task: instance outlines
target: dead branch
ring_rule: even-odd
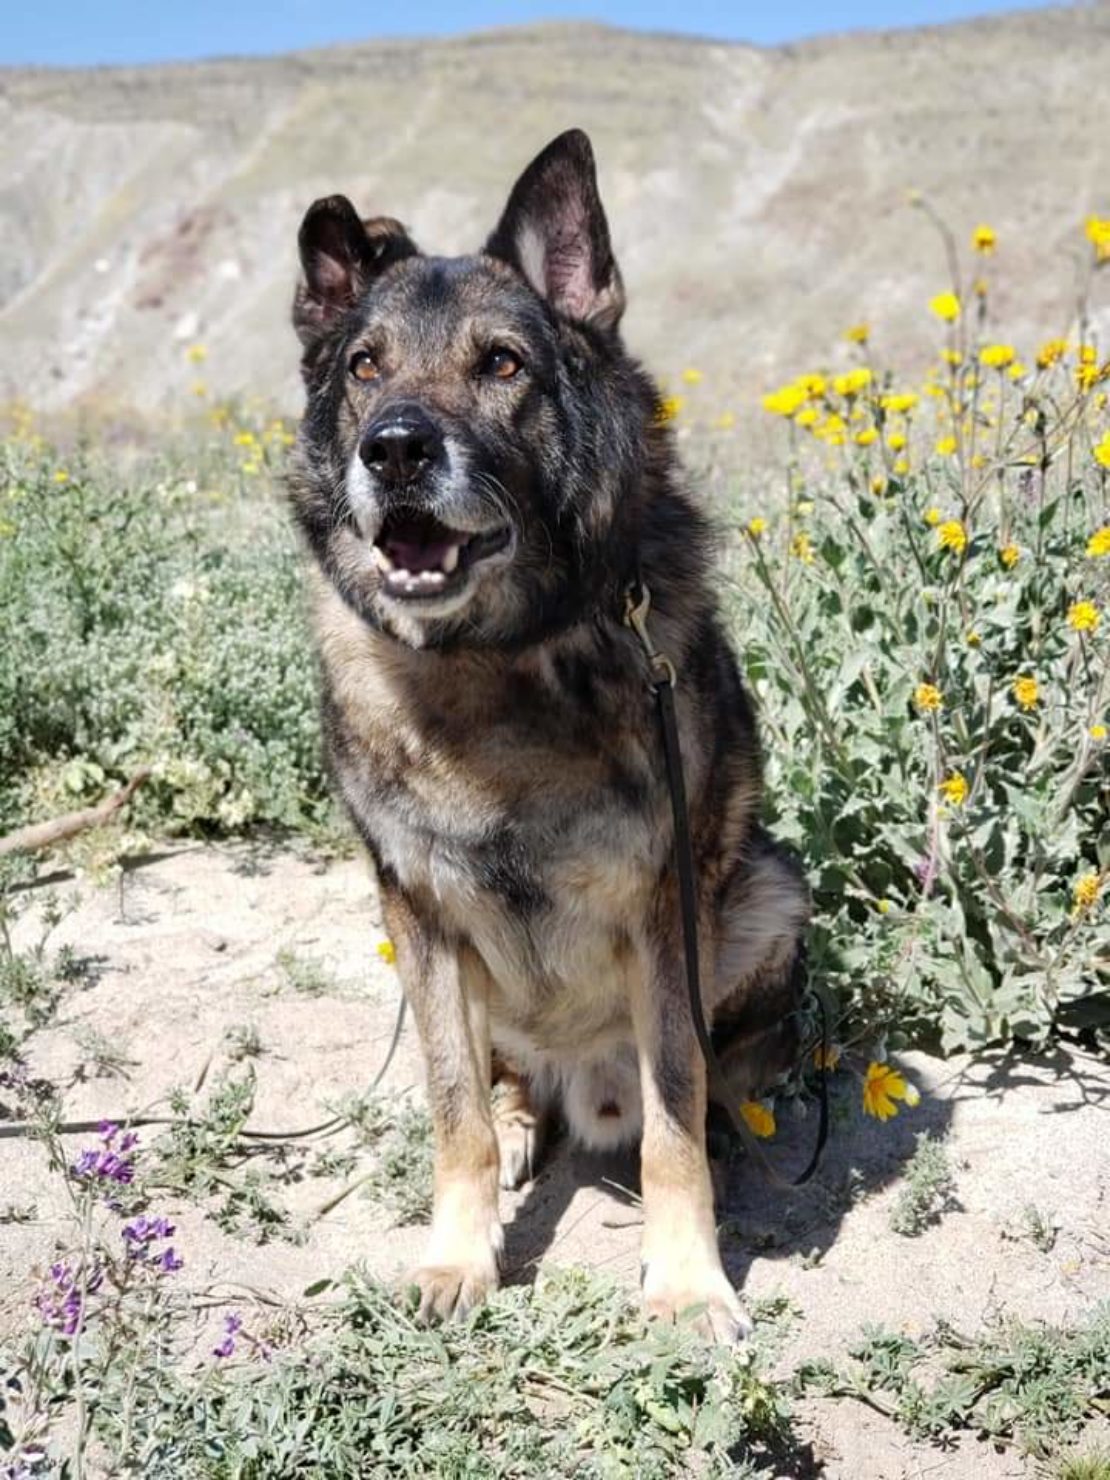
[[[142,768],[117,792],[96,806],[75,811],[45,822],[28,825],[0,838],[0,855],[37,852],[68,839],[83,831],[109,822],[126,806],[135,792],[152,775],[151,768]]]

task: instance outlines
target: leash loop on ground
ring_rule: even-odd
[[[644,650],[651,674],[649,684],[656,698],[673,819],[675,861],[679,887],[686,978],[693,1028],[705,1063],[709,1090],[724,1110],[732,1128],[766,1179],[777,1187],[792,1188],[808,1182],[814,1174],[828,1138],[829,1114],[827,1078],[829,1019],[823,998],[814,993],[822,1023],[818,1136],[814,1151],[806,1167],[793,1179],[784,1178],[769,1161],[743,1117],[734,1110],[732,1091],[710,1036],[703,1010],[697,928],[697,899],[692,845],[674,695],[677,677],[673,663],[656,648],[647,625],[651,592],[641,579],[625,591],[625,623],[634,631]]]

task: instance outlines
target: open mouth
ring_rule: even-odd
[[[508,525],[477,533],[451,529],[429,514],[400,512],[387,517],[372,546],[373,557],[382,575],[382,588],[390,597],[406,600],[426,600],[448,594],[464,586],[473,565],[506,549],[512,536]]]

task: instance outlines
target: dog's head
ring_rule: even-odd
[[[573,130],[557,138],[520,176],[498,225],[478,255],[455,258],[426,257],[392,218],[362,219],[342,195],[316,201],[303,220],[299,240],[303,276],[293,305],[308,396],[291,482],[295,513],[327,575],[363,619],[412,645],[517,645],[585,616],[605,588],[631,575],[637,498],[646,456],[657,443],[654,389],[624,352],[617,330],[625,300],[585,134]]]

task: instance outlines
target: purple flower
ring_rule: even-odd
[[[236,1348],[235,1337],[242,1328],[242,1317],[234,1313],[224,1318],[225,1337],[213,1350],[213,1355],[220,1358],[227,1358],[234,1354]]]
[[[150,1218],[140,1216],[124,1226],[120,1233],[125,1243],[127,1258],[145,1263],[162,1273],[171,1273],[183,1267],[183,1261],[171,1245],[160,1251],[155,1251],[153,1245],[158,1241],[170,1239],[175,1231],[175,1225],[164,1217]]]
[[[101,1150],[94,1148],[83,1150],[72,1166],[72,1174],[81,1180],[110,1182],[128,1185],[134,1180],[134,1166],[126,1156],[109,1149],[110,1137],[105,1140],[105,1149]]]
[[[33,1302],[45,1325],[68,1337],[74,1336],[83,1324],[84,1302],[79,1280],[68,1264],[56,1263],[49,1269],[49,1284],[36,1295]],[[94,1267],[85,1277],[85,1294],[94,1293],[103,1282],[103,1272]]]

